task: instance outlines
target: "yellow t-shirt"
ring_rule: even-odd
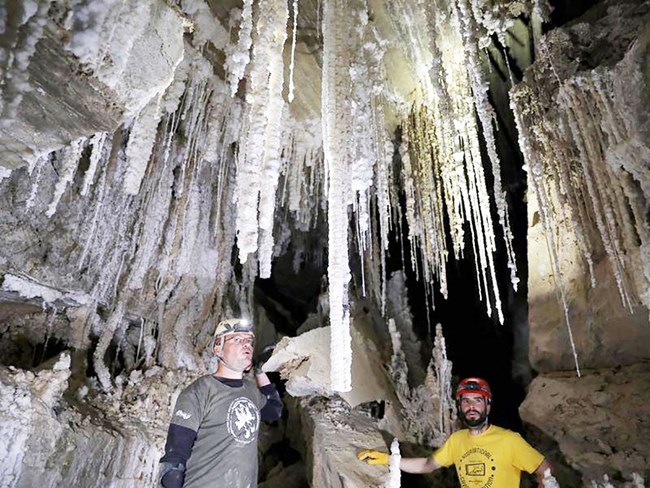
[[[519,434],[491,424],[486,431],[478,435],[471,435],[469,430],[464,429],[454,433],[449,438],[432,456],[442,466],[448,466],[455,465],[462,488],[518,488],[520,484],[520,475],[522,470],[532,473],[537,469],[545,458],[525,441]]]

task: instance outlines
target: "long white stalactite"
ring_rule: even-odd
[[[298,0],[293,0],[292,11],[293,9],[293,21],[292,34],[291,53],[289,73],[289,83],[288,100],[291,104],[294,98],[294,87],[295,89],[294,80],[295,54],[297,34],[298,22],[297,24],[298,12]]]
[[[264,148],[261,177],[263,182],[260,193],[259,215],[260,238],[258,255],[259,265],[259,274],[261,278],[270,278],[274,244],[273,231],[277,188],[280,176],[282,148],[282,123],[285,118],[283,112],[285,105],[283,97],[284,64],[283,59],[283,50],[287,35],[287,25],[289,13],[286,1],[276,1],[267,5],[274,10],[272,15],[275,19],[273,44],[267,47],[270,51],[269,61],[268,92],[268,103],[265,114],[266,124],[264,135]],[[266,15],[271,15],[268,11]]]
[[[253,55],[246,93],[247,112],[238,160],[236,197],[237,201],[237,240],[240,262],[245,263],[249,255],[259,250],[260,276],[270,277],[273,246],[273,223],[277,186],[280,175],[282,127],[284,101],[282,96],[284,75],[283,50],[287,34],[288,8],[286,2],[279,0],[265,0],[259,3],[259,11],[255,26],[256,34],[253,45]]]
[[[331,335],[330,346],[330,377],[332,389],[336,391],[351,391],[351,365],[352,359],[349,310],[347,293],[350,276],[348,253],[348,226],[349,172],[345,142],[346,124],[341,119],[344,109],[345,96],[344,75],[347,69],[346,60],[343,55],[344,37],[348,34],[340,27],[342,5],[340,0],[325,0],[323,4],[323,67],[321,107],[322,111],[323,145],[328,184],[328,269]]]

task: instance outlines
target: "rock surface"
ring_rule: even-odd
[[[640,363],[635,365],[616,368],[585,371],[581,379],[570,373],[551,373],[538,376],[532,383],[525,400],[520,408],[522,419],[540,429],[545,435],[555,439],[562,454],[570,466],[582,475],[582,482],[586,485],[607,475],[613,480],[632,479],[632,474],[636,473],[647,479],[650,475],[650,408],[647,400],[650,389],[650,363]]]
[[[84,398],[89,389],[85,386],[62,398],[70,373],[68,356],[63,355],[49,369],[45,368],[35,374],[15,368],[0,368],[0,451],[0,486],[16,488],[74,486],[97,488],[109,486],[124,488],[155,486],[157,481],[158,463],[162,453],[172,406],[182,387],[196,378],[196,374],[164,371],[157,367],[145,373],[133,372],[113,394]]]
[[[310,482],[311,488],[382,488],[387,478],[388,468],[384,466],[371,466],[357,460],[356,455],[361,449],[374,448],[386,450],[384,440],[377,429],[377,425],[372,419],[353,412],[347,402],[339,398],[330,399],[314,397],[299,400],[300,417],[293,430],[297,444],[303,446]]]
[[[287,392],[293,396],[300,397],[313,395],[330,396],[334,394],[331,388],[329,367],[330,357],[329,327],[321,327],[304,333],[294,338],[285,337],[278,344],[272,356],[264,365],[264,371],[279,371],[285,380]],[[353,355],[352,370],[352,391],[340,393],[341,398],[345,399],[352,407],[361,403],[376,400],[396,401],[395,395],[381,366],[381,358],[372,340],[360,330],[361,325],[352,326]]]

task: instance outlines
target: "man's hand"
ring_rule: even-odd
[[[365,462],[370,465],[388,465],[390,456],[389,454],[384,452],[373,450],[363,450],[356,455],[358,459]]]
[[[262,368],[265,363],[269,360],[272,355],[277,344],[274,342],[267,345],[263,348],[256,357],[254,363],[254,371],[255,375],[256,375],[262,372]]]

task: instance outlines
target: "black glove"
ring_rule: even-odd
[[[264,347],[257,355],[253,360],[253,370],[255,375],[263,373],[262,368],[265,363],[269,360],[276,346],[275,342]]]

